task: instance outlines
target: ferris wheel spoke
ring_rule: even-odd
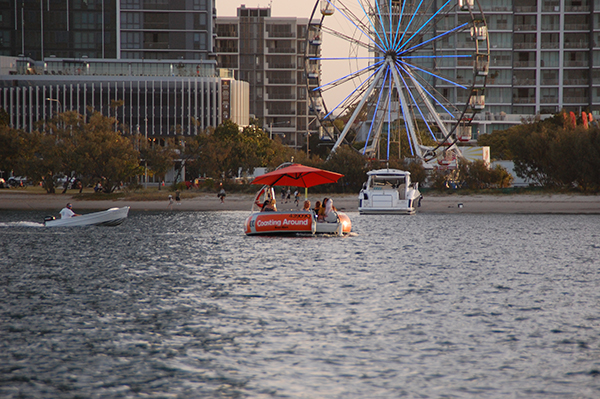
[[[438,74],[435,74],[431,72],[412,64],[402,61],[398,60],[397,62],[409,68],[418,70],[429,75],[463,89],[467,89],[468,88],[462,85],[457,82],[452,81],[443,77]]]
[[[375,3],[377,9],[377,13],[379,21],[381,25],[381,29],[383,30],[383,35],[384,37],[386,50],[389,49],[389,44],[387,38],[387,37],[384,26],[385,26],[384,22],[383,22],[381,14],[382,14],[379,5],[379,1],[376,0]]]
[[[358,2],[363,12],[370,24],[373,30],[379,39],[382,44],[383,44],[383,41],[380,36],[372,21],[364,7],[361,1],[359,0]]]
[[[420,47],[433,41],[435,41],[445,36],[458,31],[458,30],[463,28],[468,25],[470,25],[468,23],[464,23],[464,24],[457,27],[451,30],[429,39],[410,48],[406,49],[399,53],[399,55],[401,55],[408,52],[413,51]]]
[[[360,40],[333,29],[325,27],[322,27],[322,32],[334,37],[340,38],[349,43],[357,45],[366,49],[373,52],[377,51],[377,47],[374,46],[368,43],[366,43]]]
[[[311,90],[316,91],[324,89],[329,86],[337,86],[348,81],[353,79],[373,69],[378,70],[380,66],[385,61],[381,61],[377,63],[366,67],[342,77],[329,82],[322,85]]]
[[[389,159],[390,152],[390,148],[391,126],[391,107],[388,105],[387,110],[388,115],[387,134],[387,159]],[[390,87],[388,87],[388,104],[390,104],[391,104],[392,95],[391,78],[390,80]]]
[[[379,111],[379,107],[383,93],[383,90],[380,90],[377,101],[375,107],[372,120],[373,118],[374,120],[376,116]],[[367,149],[369,140],[370,138],[375,124],[371,123],[370,125],[368,134],[366,139],[365,144],[363,151],[363,154],[365,154]],[[384,80],[382,85],[384,85],[388,75],[389,75],[389,67],[384,77]]]
[[[432,130],[430,124],[425,116],[422,111],[420,106],[419,105],[420,102],[416,100],[403,76],[397,70],[399,76],[402,81],[403,86],[405,87],[417,109],[423,121],[431,135],[434,140],[436,140],[435,135]],[[397,66],[394,67],[397,68]]]
[[[370,80],[380,69],[384,67],[383,64],[381,67],[376,70],[366,79],[354,90],[335,107],[324,117],[325,119],[333,112],[337,109],[343,104],[347,102],[348,99],[358,92],[361,87],[366,86],[366,83],[370,81]]]
[[[453,116],[454,114],[448,110],[444,104],[440,101],[430,92],[415,78],[414,77],[412,73],[405,68],[401,66],[400,65],[400,69],[401,69],[409,76],[411,76],[412,80],[415,84],[415,86],[417,86],[421,88],[427,95],[435,101],[437,105],[438,105],[442,108],[448,113]]]
[[[381,46],[367,33],[362,29],[350,18],[334,4],[330,1],[332,0],[327,0],[327,2],[331,5],[345,18],[360,31],[367,37],[383,52],[385,52]],[[450,1],[452,0],[447,0]]]
[[[358,115],[359,111],[364,105],[374,88],[376,82],[380,79],[383,72],[384,68],[379,68],[375,77],[372,81],[368,88],[363,95],[363,96],[359,103],[343,130],[338,139],[332,148],[332,154],[336,150],[344,139],[355,120]]]
[[[403,1],[400,13],[398,17],[397,27],[396,30],[394,37],[393,44],[393,49],[396,50],[396,48],[398,41],[399,30],[401,25],[402,25],[402,18],[404,14],[404,12],[406,1]],[[421,0],[422,3],[423,0]]]
[[[400,47],[400,45],[402,41],[405,36],[409,31],[409,29],[414,19],[419,11],[422,4],[424,0],[421,0],[420,2],[412,14],[412,15],[407,25],[404,29],[404,31],[402,35],[397,42],[394,47],[394,50],[397,51]],[[403,6],[404,8],[404,3]]]
[[[384,57],[344,57],[330,58],[314,57],[310,57],[309,60],[331,61],[338,60],[384,60]]]
[[[401,45],[399,48],[401,49],[407,45],[412,39],[426,27],[429,26],[429,22],[433,20],[450,2],[455,0],[447,0],[445,4],[436,11],[422,26],[418,29],[403,43]]]

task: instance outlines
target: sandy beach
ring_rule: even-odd
[[[600,214],[600,196],[556,194],[550,195],[537,194],[495,195],[453,195],[425,194],[418,212],[423,213],[492,213],[535,214]],[[113,207],[130,206],[132,210],[143,211],[250,211],[253,196],[246,194],[228,194],[223,204],[213,193],[201,194],[192,198],[183,198],[180,204],[169,205],[168,197],[169,192],[165,191],[165,201],[103,200],[77,200],[68,194],[37,194],[24,192],[18,189],[9,190],[0,190],[0,210],[46,210],[55,214],[65,206],[67,202],[72,202],[75,212],[106,209]],[[357,195],[336,194],[332,196],[336,208],[349,212],[357,211],[358,205]],[[277,206],[281,210],[297,209],[293,201],[287,203],[279,201]],[[309,192],[309,198],[313,204],[317,200],[322,200],[322,194],[311,196]]]

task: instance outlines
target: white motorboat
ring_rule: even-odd
[[[414,214],[416,211],[416,207],[420,206],[421,194],[418,189],[418,183],[411,184],[410,177],[410,172],[394,169],[380,169],[367,172],[368,180],[364,185],[359,194],[359,210],[360,214]]]
[[[47,227],[76,227],[92,225],[101,226],[115,226],[120,224],[127,218],[130,207],[126,206],[127,207],[115,208],[111,208],[104,211],[86,214],[63,219],[64,218],[57,219],[51,216],[45,218],[44,225]]]

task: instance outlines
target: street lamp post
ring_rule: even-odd
[[[46,98],[47,101],[53,102],[57,102],[58,104],[57,108],[61,114],[63,112],[65,111],[62,109],[62,105],[60,101],[57,99],[50,98]]]

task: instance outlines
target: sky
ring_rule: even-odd
[[[314,7],[316,0],[215,0],[218,17],[229,17],[237,15],[237,8],[243,4],[247,7],[267,7],[271,6],[271,16],[285,17],[310,18]],[[347,57],[349,52],[348,44],[343,41],[337,43],[333,42],[333,38],[329,37],[330,40],[325,40],[322,46],[322,57]],[[335,65],[331,63],[322,63],[322,82],[330,82],[348,73],[348,71],[341,73],[339,64]],[[345,97],[350,93],[344,92],[348,88],[342,88],[336,91],[332,90],[325,93],[325,102],[329,111],[333,108]],[[316,11],[319,18],[321,13]],[[342,66],[343,69],[350,68]]]

